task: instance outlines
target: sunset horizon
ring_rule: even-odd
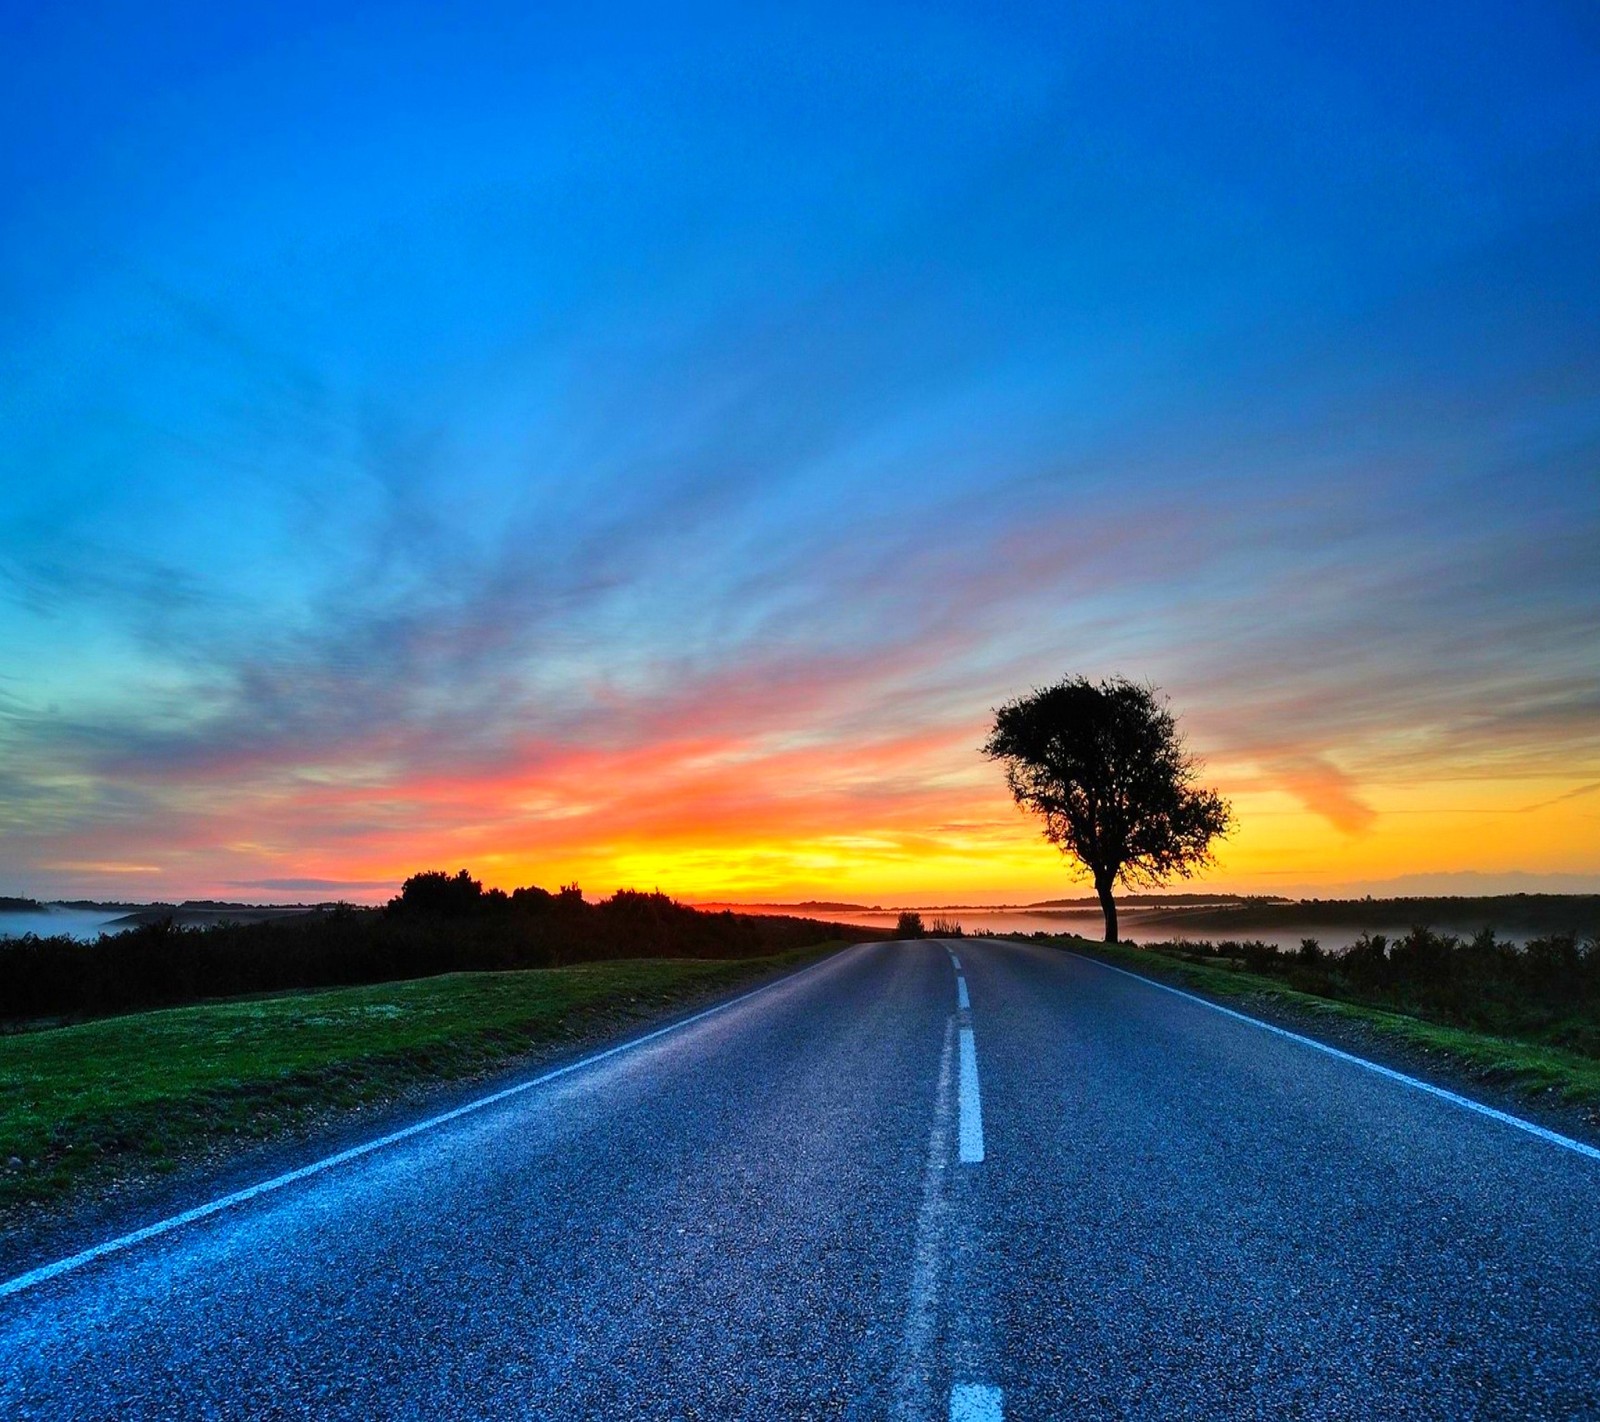
[[[429,865],[469,865],[487,881],[657,887],[681,897],[1049,897],[1068,882],[978,749],[997,704],[1068,673],[1157,684],[1238,820],[1206,884],[1247,892],[1381,883],[1415,874],[1535,875],[1600,888],[1600,704],[1596,700],[1600,281],[1593,76],[1558,15],[1511,27],[1476,13],[1443,48],[1356,15],[1250,21],[1248,46],[1178,17],[1135,36],[1110,15],[1064,42],[1062,17],[857,18],[842,66],[828,24],[637,20],[630,32],[497,12],[438,35],[342,11],[315,24],[153,26],[116,18],[91,54],[43,11],[26,29],[36,61],[3,99],[10,132],[52,135],[7,151],[0,414],[0,889],[50,898],[235,896],[291,880],[373,887]]]

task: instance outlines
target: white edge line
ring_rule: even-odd
[[[490,1093],[434,1116],[218,1198],[1,1282],[0,1298],[8,1297],[103,1258],[410,1138],[687,1027],[784,984],[790,983],[843,956],[843,951],[680,1020],[546,1072],[534,1078]]]
[[[1063,950],[1071,956],[1243,1022],[1494,1120],[1594,1160],[1600,1161],[1600,1149],[1449,1090],[1298,1033],[1217,1003],[1195,994],[1143,975],[1070,950]]]

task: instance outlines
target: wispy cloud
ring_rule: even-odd
[[[376,879],[330,879],[301,877],[297,878],[278,878],[250,879],[226,881],[227,888],[261,891],[286,892],[339,892],[393,889],[399,887],[391,881]]]
[[[414,168],[384,166],[396,123],[460,133],[381,94],[340,114],[328,144],[295,145],[209,90],[206,132],[253,134],[250,171],[214,160],[229,144],[145,132],[142,94],[91,85],[106,114],[63,150],[56,232],[87,212],[127,211],[95,261],[54,250],[23,217],[0,228],[0,268],[56,274],[0,332],[0,635],[0,871],[92,878],[88,865],[157,863],[174,886],[375,893],[422,858],[471,855],[486,865],[823,886],[861,866],[1056,872],[976,751],[990,707],[1062,672],[1127,673],[1165,686],[1222,786],[1278,827],[1244,845],[1263,876],[1292,842],[1307,881],[1412,852],[1393,822],[1486,785],[1484,821],[1526,805],[1522,839],[1492,828],[1477,843],[1498,865],[1600,784],[1598,327],[1600,194],[1589,179],[1595,97],[1543,20],[1525,23],[1465,85],[1448,55],[1405,59],[1408,84],[1492,95],[1493,125],[1441,101],[1430,124],[1353,103],[1344,66],[1399,64],[1384,35],[1360,33],[1339,63],[1261,35],[1273,78],[1195,90],[1172,54],[1171,90],[1135,78],[1120,20],[1021,42],[1012,29],[954,16],[855,64],[686,26],[627,62],[627,86],[473,86],[481,139]],[[1225,9],[1177,47],[1224,65],[1249,21]],[[99,143],[153,178],[149,195],[106,192]],[[1574,870],[1555,830],[1526,867]]]
[[[1523,807],[1523,813],[1535,813],[1553,806],[1567,803],[1600,792],[1600,781],[1585,785],[1543,801]]]

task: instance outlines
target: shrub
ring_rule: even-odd
[[[896,937],[902,939],[917,939],[925,936],[926,932],[922,918],[919,912],[907,910],[899,914],[897,922]]]
[[[1279,951],[1276,945],[1259,940],[1249,940],[1240,945],[1240,954],[1248,971],[1259,973],[1272,973],[1279,965]]]

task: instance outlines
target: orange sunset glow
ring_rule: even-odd
[[[377,765],[360,774],[308,773],[252,785],[241,812],[189,813],[187,838],[124,857],[121,836],[105,836],[102,859],[61,860],[48,867],[147,894],[177,882],[217,896],[236,890],[244,875],[290,880],[311,865],[344,898],[377,900],[420,864],[469,865],[492,885],[581,883],[592,894],[631,886],[657,887],[689,901],[781,902],[820,897],[870,903],[1017,903],[1084,892],[1060,856],[1016,809],[995,771],[975,754],[985,722],[978,720],[909,736],[806,744],[804,736],[685,738],[620,750],[525,747],[522,766],[376,786]],[[1518,874],[1583,876],[1591,868],[1600,786],[1554,777],[1484,773],[1456,778],[1354,778],[1317,762],[1212,754],[1207,773],[1235,801],[1238,823],[1205,884],[1230,891],[1316,894],[1416,875],[1450,876],[1469,864],[1487,885],[1518,886]],[[333,835],[309,858],[300,841],[306,826],[338,826],[355,813],[379,822]]]

